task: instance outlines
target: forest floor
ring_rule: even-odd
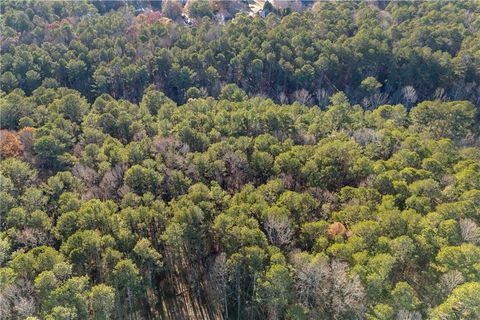
[[[197,292],[204,292],[203,288],[207,287],[204,270],[197,270],[200,278],[199,282],[200,284],[198,290],[192,288],[191,280],[192,274],[186,274],[185,270],[189,270],[185,262],[181,264],[182,268],[179,267],[177,256],[169,255],[165,256],[166,269],[170,270],[169,275],[166,279],[161,282],[160,287],[160,300],[158,308],[156,312],[155,318],[177,320],[189,319],[208,320],[223,320],[221,305],[217,300],[206,304],[207,298]]]

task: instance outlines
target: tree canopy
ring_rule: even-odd
[[[300,10],[296,1],[285,8],[267,1],[259,15],[246,15],[243,2],[196,0],[185,4],[174,1],[86,1],[6,2],[1,8],[2,82],[0,100],[0,319],[7,319],[211,319],[476,319],[480,317],[480,192],[479,103],[478,4],[472,1],[444,2],[318,2]]]

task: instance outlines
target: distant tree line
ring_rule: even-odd
[[[436,2],[389,2],[378,4],[370,2],[317,2],[302,14],[295,12],[284,16],[267,4],[265,12],[270,14],[265,18],[248,16],[241,12],[242,2],[196,0],[188,2],[185,8],[176,1],[151,2],[147,1],[126,2],[118,1],[33,2],[11,1],[2,6],[1,76],[2,88],[7,93],[19,87],[28,94],[43,84],[65,86],[78,90],[91,101],[103,93],[139,103],[145,89],[152,83],[177,103],[184,103],[189,97],[218,96],[224,83],[235,83],[250,96],[267,96],[279,103],[298,101],[310,105],[316,104],[325,107],[328,103],[328,97],[342,90],[352,102],[371,108],[387,103],[402,103],[408,107],[419,101],[428,99],[455,100],[468,100],[477,105],[480,98],[480,69],[478,4],[474,1]],[[217,14],[237,15],[223,26],[213,16]],[[181,16],[183,11],[192,19],[194,25],[188,25]]]

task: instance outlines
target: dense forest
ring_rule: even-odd
[[[181,104],[192,98],[209,96],[218,97],[222,84],[235,83],[250,96],[256,95],[268,97],[281,104],[297,101],[307,105],[327,106],[330,95],[342,90],[352,102],[369,109],[387,103],[394,104],[401,103],[409,107],[418,101],[439,99],[468,100],[475,104],[480,103],[480,23],[478,2],[381,2],[382,8],[370,2],[318,2],[303,14],[294,12],[283,17],[272,13],[265,18],[248,16],[242,12],[224,25],[216,21],[213,7],[202,1],[195,1],[184,9],[195,23],[191,25],[183,23],[179,3],[166,2],[161,11],[153,8],[138,14],[134,6],[124,6],[100,15],[95,5],[106,12],[104,2],[96,1],[91,4],[84,2],[6,1],[1,7],[2,37],[1,41],[2,89],[7,93],[19,87],[29,96],[37,87],[65,86],[77,90],[91,102],[103,93],[138,103],[147,87],[152,84],[174,101]],[[215,2],[217,10],[225,15],[234,13],[234,1]],[[119,6],[122,2],[105,2]]]
[[[293,2],[290,9],[266,2],[260,12],[247,12],[247,1],[20,1],[1,2],[0,178],[0,320],[167,319],[253,319],[480,320],[480,6],[477,1],[435,2]]]

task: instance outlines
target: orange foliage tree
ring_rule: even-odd
[[[18,134],[16,132],[7,130],[0,130],[0,160],[9,157],[17,157],[21,155],[24,151],[24,147],[22,143],[19,138]]]
[[[347,230],[345,226],[341,223],[339,222],[335,222],[329,226],[327,233],[330,237],[333,237],[337,235],[345,236],[347,232]]]

